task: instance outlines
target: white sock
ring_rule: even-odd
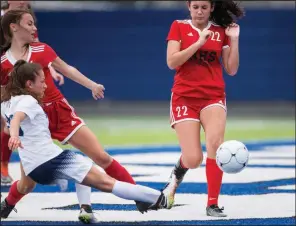
[[[131,200],[140,201],[150,203],[156,203],[161,193],[160,191],[147,187],[139,185],[136,185],[124,182],[118,181],[116,181],[113,188],[112,193],[117,196],[124,199]]]
[[[80,207],[82,204],[87,205],[91,205],[91,187],[86,186],[81,184],[76,183],[75,185],[76,189],[76,192]]]

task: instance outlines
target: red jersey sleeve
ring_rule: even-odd
[[[167,37],[167,41],[171,40],[180,41],[181,39],[181,34],[178,21],[176,19],[172,24],[169,32]]]
[[[44,51],[44,56],[42,60],[42,65],[43,67],[47,67],[50,66],[53,61],[58,57],[56,53],[50,46],[45,44]]]

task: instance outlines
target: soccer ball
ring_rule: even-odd
[[[245,145],[241,142],[235,140],[231,140],[225,142],[220,145],[217,151],[216,158],[216,162],[218,166],[222,171],[226,173],[233,174],[240,172],[247,166],[249,158],[249,154],[248,150]]]

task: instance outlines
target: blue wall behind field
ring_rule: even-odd
[[[105,85],[106,89],[106,98],[112,100],[129,100],[133,101],[160,100],[169,100],[174,72],[169,70],[166,65],[166,37],[173,20],[188,18],[187,11],[118,11],[114,12],[37,12],[39,35],[41,41],[45,42],[53,47],[61,58],[78,69],[90,78]],[[295,10],[248,10],[245,18],[239,22],[241,26],[240,53],[240,66],[239,73],[234,77],[225,76],[228,100],[239,101],[295,100]],[[92,99],[89,91],[71,81],[67,80],[65,85],[61,88],[66,97],[70,100],[83,100]]]

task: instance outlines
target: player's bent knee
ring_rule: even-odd
[[[198,168],[201,164],[203,160],[203,156],[202,154],[200,155],[191,156],[193,155],[185,156],[183,156],[182,161],[183,159],[183,164],[187,167],[185,168],[193,169]]]

